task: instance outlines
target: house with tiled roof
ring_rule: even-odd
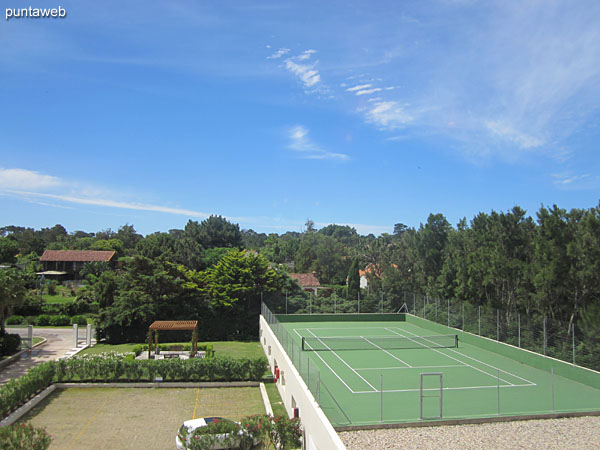
[[[297,282],[303,290],[314,293],[314,295],[318,295],[318,291],[321,287],[319,280],[316,276],[316,272],[312,271],[314,272],[308,273],[290,273],[289,276]]]
[[[105,262],[114,268],[116,263],[114,259],[115,251],[73,250],[45,250],[40,260],[43,266],[43,270],[40,274],[61,279],[74,280],[81,278],[79,274],[82,269],[84,264],[88,262]]]

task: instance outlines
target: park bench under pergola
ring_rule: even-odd
[[[197,347],[197,325],[198,321],[193,321],[155,321],[149,326],[148,337],[148,342],[149,346],[148,353],[148,359],[151,359],[152,343],[154,339],[155,346],[155,354],[158,347],[158,335],[157,331],[171,331],[192,330],[192,355],[196,355]]]

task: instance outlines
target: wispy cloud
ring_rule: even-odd
[[[370,84],[361,84],[363,85],[359,85],[351,87],[346,89],[346,91],[351,92],[353,92],[362,90],[367,89],[372,87],[372,85]]]
[[[600,183],[600,177],[588,173],[582,174],[574,174],[570,172],[560,173],[552,174],[553,184],[557,187],[564,190],[580,190],[597,189]]]
[[[290,49],[286,48],[280,48],[273,54],[269,56],[267,56],[267,59],[278,59],[290,52]]]
[[[487,121],[485,124],[488,130],[494,135],[512,142],[523,149],[530,149],[539,147],[543,145],[544,141],[537,137],[528,135],[517,130],[506,124],[499,121]]]
[[[6,169],[0,168],[0,188],[5,189],[45,189],[63,185],[64,183],[60,178],[48,175],[40,174],[39,172],[22,169]]]
[[[298,55],[289,57],[284,60],[284,67],[299,79],[304,87],[312,91],[316,90],[321,81],[321,77],[317,67],[319,61],[309,62],[309,61],[316,52],[317,50],[309,49]],[[278,59],[289,53],[291,51],[286,48],[282,48],[272,55],[267,58],[270,59]]]
[[[366,110],[365,115],[367,121],[376,125],[381,129],[392,130],[400,128],[405,126],[413,121],[413,117],[405,111],[405,109],[395,101],[376,101],[370,108]]]
[[[288,130],[288,137],[289,141],[288,148],[298,153],[302,159],[307,159],[330,160],[345,161],[350,160],[347,154],[330,152],[322,148],[311,140],[308,129],[301,125],[296,125]]]

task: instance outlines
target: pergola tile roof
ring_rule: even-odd
[[[149,326],[149,330],[194,330],[197,326],[198,321],[194,321],[188,320],[190,321],[155,321]]]
[[[109,262],[115,254],[115,251],[105,251],[83,250],[45,250],[39,261],[58,262]]]

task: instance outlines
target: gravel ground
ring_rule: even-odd
[[[403,428],[347,432],[338,433],[348,450],[420,449],[577,449],[600,449],[600,416],[589,417],[503,422],[484,424],[429,427]]]

